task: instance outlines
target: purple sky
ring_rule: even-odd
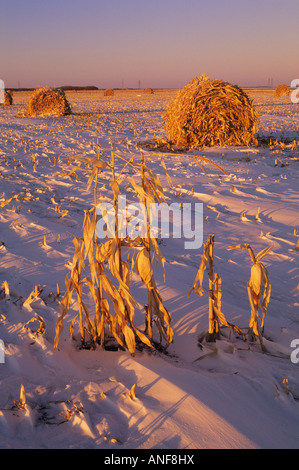
[[[33,0],[0,0],[0,77],[8,87],[22,87],[76,85],[94,85],[100,88],[112,87],[137,87],[139,79],[142,87],[176,87],[185,85],[193,76],[199,76],[204,72],[211,77],[222,79],[241,86],[267,85],[271,77],[275,86],[281,83],[290,84],[291,80],[299,77],[299,0],[293,0],[118,0]]]

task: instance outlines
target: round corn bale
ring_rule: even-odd
[[[145,88],[144,90],[144,94],[153,94],[154,92],[155,91],[151,88]]]
[[[200,149],[205,146],[246,145],[257,144],[257,140],[254,135],[258,131],[257,124],[258,113],[254,108],[250,99],[244,91],[236,85],[232,85],[221,80],[212,80],[204,74],[201,78],[193,78],[187,85],[180,89],[170,104],[164,116],[168,137],[171,143],[179,147]]]
[[[28,104],[27,111],[26,115],[30,117],[45,116],[62,116],[71,114],[71,108],[62,89],[57,89],[49,87],[44,87],[42,88],[38,88],[34,91],[30,97]]]
[[[4,104],[5,106],[9,106],[13,104],[13,100],[12,93],[10,90],[5,90]]]
[[[277,97],[285,96],[289,96],[290,92],[290,90],[288,86],[284,84],[280,84],[275,90],[274,92],[274,96]]]
[[[110,88],[106,89],[104,92],[104,96],[114,96],[114,90],[113,90]]]

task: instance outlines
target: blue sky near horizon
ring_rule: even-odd
[[[271,77],[274,86],[283,83],[290,84],[291,80],[299,78],[298,40],[299,0],[154,0],[150,1],[136,0],[53,0],[49,2],[42,0],[0,0],[0,77],[8,87],[22,87],[76,85],[94,85],[100,88],[112,87],[137,87],[140,80],[141,87],[176,87],[185,85],[192,77],[200,75],[204,72],[213,78],[220,78],[241,86],[267,85]]]

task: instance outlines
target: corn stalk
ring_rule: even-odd
[[[75,248],[72,264],[71,271],[65,278],[66,291],[61,302],[61,311],[55,327],[56,333],[54,345],[57,349],[63,328],[64,319],[69,309],[73,293],[77,293],[78,313],[72,320],[70,326],[70,334],[74,338],[74,323],[78,320],[82,348],[86,346],[86,337],[94,345],[98,343],[105,347],[105,332],[107,328],[121,348],[127,348],[133,356],[136,348],[136,335],[144,344],[152,348],[151,336],[150,339],[136,327],[134,317],[137,304],[130,291],[129,262],[123,260],[121,251],[122,245],[136,247],[136,242],[129,240],[120,240],[118,234],[118,197],[120,193],[119,184],[115,172],[115,154],[111,151],[111,165],[100,160],[100,151],[95,159],[88,158],[79,160],[92,167],[87,186],[88,190],[95,180],[94,197],[94,206],[85,212],[83,224],[83,237],[75,237],[73,241]],[[96,235],[97,184],[99,172],[109,170],[112,174],[112,180],[110,184],[113,191],[113,202],[115,218],[115,230],[114,237],[107,238],[105,242],[100,244]],[[151,296],[151,302],[159,318],[159,325],[162,331],[166,331],[166,338],[172,340],[170,325],[170,316],[163,304],[152,275],[148,279],[143,277],[146,267],[143,259],[151,260],[144,253],[149,253],[150,239],[147,238],[149,244],[139,254],[137,264],[141,276],[152,291]],[[88,290],[94,302],[94,321],[91,317],[84,298],[86,289]],[[108,261],[110,276],[105,273],[104,266]],[[89,276],[83,275],[87,265],[90,272]],[[168,322],[168,330],[162,323],[162,319]],[[112,303],[114,312],[109,311]],[[126,162],[125,166],[131,163],[121,157]]]
[[[228,248],[229,250],[236,249],[247,249],[250,255],[253,264],[251,270],[251,275],[247,285],[248,296],[251,308],[251,315],[249,325],[249,334],[259,338],[262,348],[264,349],[262,342],[262,335],[264,331],[264,323],[271,294],[271,285],[269,279],[268,272],[265,266],[260,261],[272,248],[271,246],[261,250],[256,256],[249,244],[240,244]],[[259,307],[262,311],[262,318],[259,314]],[[258,319],[261,318],[261,324],[259,327]]]
[[[173,340],[173,331],[171,325],[171,317],[170,313],[164,304],[154,278],[152,263],[152,253],[161,263],[164,269],[165,260],[159,248],[156,238],[151,235],[151,204],[157,201],[166,203],[162,186],[156,174],[152,172],[145,163],[144,153],[141,153],[141,161],[140,165],[141,179],[141,187],[133,179],[127,178],[131,183],[140,202],[145,211],[144,218],[146,221],[146,231],[145,235],[142,239],[142,247],[137,256],[135,262],[135,269],[147,289],[148,303],[144,305],[146,316],[145,332],[151,341],[153,341],[153,323],[155,323],[159,333],[159,347],[164,339],[165,343],[165,350]],[[161,163],[165,171],[165,164]]]
[[[214,273],[214,245],[215,237],[211,234],[208,238],[205,246],[203,256],[194,282],[188,293],[188,298],[193,290],[199,296],[203,296],[204,292],[202,285],[205,271],[208,265],[209,269],[208,273],[209,279],[209,324],[208,333],[205,339],[209,342],[212,342],[220,338],[220,326],[230,327],[238,335],[244,336],[240,328],[233,324],[227,321],[221,309],[221,299],[222,295],[221,282],[222,284],[221,278],[218,273]]]

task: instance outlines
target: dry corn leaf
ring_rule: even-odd
[[[147,195],[145,191],[141,186],[137,185],[133,179],[128,177],[127,180],[130,182],[134,189],[136,193],[139,197],[140,202],[142,203],[147,199]],[[151,202],[154,202],[154,200],[153,198]]]
[[[10,202],[14,199],[18,200],[19,198],[19,194],[17,195],[15,195],[3,201],[0,201],[0,207],[2,208],[6,206]]]
[[[68,208],[67,210],[66,208],[65,210],[61,212],[59,216],[60,218],[64,218],[69,212]]]
[[[113,181],[109,183],[113,191],[115,199],[117,199],[119,197],[120,193],[119,185],[117,181]]]
[[[6,296],[9,296],[10,294],[9,286],[7,281],[3,281],[2,286],[3,291]]]
[[[205,345],[206,348],[211,350],[211,352],[209,353],[207,353],[194,360],[193,362],[196,362],[203,359],[207,357],[213,357],[217,355],[218,353],[218,348],[213,346],[209,346]]]
[[[72,293],[75,287],[73,280],[68,278],[68,274],[65,279],[66,291],[60,305],[60,310],[61,312],[59,317],[55,325],[55,331],[56,335],[54,341],[54,348],[57,348],[59,343],[61,332],[62,334],[63,328],[63,320],[68,310],[70,301],[71,301]]]
[[[257,262],[253,251],[249,244],[245,243],[247,244],[241,244],[229,247],[228,250],[237,249],[248,249],[249,253],[253,263]]]
[[[72,320],[70,324],[70,335],[73,340],[75,339],[74,336],[74,324],[79,315],[78,313]]]
[[[98,262],[98,263],[102,263],[108,259],[110,257],[111,253],[111,246],[113,241],[112,239],[100,245],[98,245],[96,252],[96,258]]]
[[[39,285],[35,285],[35,286],[34,290],[33,290],[25,301],[24,300],[23,306],[27,307],[28,306],[32,303],[33,300],[39,296],[42,291],[42,290]]]
[[[14,401],[15,406],[19,409],[25,409],[26,407],[26,396],[25,389],[23,384],[21,384],[20,389],[20,395],[19,400]]]
[[[137,274],[139,274],[144,284],[149,285],[153,275],[152,267],[150,257],[149,251],[145,248],[143,248],[138,254],[135,261],[135,267]]]
[[[122,331],[124,335],[126,344],[130,353],[133,355],[134,355],[136,347],[136,344],[134,332],[132,330],[127,324],[124,324],[122,328]]]
[[[273,247],[271,246],[269,246],[262,250],[255,256],[256,262],[259,262],[267,253],[271,251]]]
[[[252,266],[251,270],[251,274],[250,281],[253,291],[257,297],[258,296],[259,296],[261,292],[263,276],[263,273],[261,264],[257,263]]]
[[[149,175],[151,179],[151,182],[156,190],[156,191],[164,202],[166,202],[164,194],[163,188],[158,177],[148,166],[144,165],[144,168]]]
[[[28,324],[38,321],[39,323],[39,328],[35,331],[31,329],[32,332],[37,334],[42,334],[45,332],[46,326],[45,322],[41,316],[37,315],[36,316],[31,318],[28,322],[25,323],[24,328],[28,328]]]
[[[126,395],[129,399],[134,400],[136,397],[135,393],[136,391],[136,384],[134,384],[131,388],[129,392],[128,391]]]
[[[206,244],[203,255],[193,286],[191,288],[188,293],[188,297],[189,297],[193,289],[198,296],[202,296],[204,292],[202,285],[203,281],[204,273],[206,269],[207,265],[209,261],[209,246],[210,245]]]
[[[153,346],[147,336],[141,332],[138,328],[134,327],[134,330],[136,334],[142,342],[152,349],[153,349]]]
[[[153,247],[155,255],[157,256],[158,260],[161,264],[164,269],[164,280],[165,278],[165,258],[162,254],[158,244],[156,238],[152,237],[151,240],[151,246]]]
[[[23,384],[21,384],[20,391],[20,398],[19,403],[21,407],[25,407],[26,403],[26,397],[25,388]]]
[[[170,187],[172,186],[172,181],[170,176],[168,172],[164,161],[162,157],[161,158],[161,165],[164,170],[166,176]]]

